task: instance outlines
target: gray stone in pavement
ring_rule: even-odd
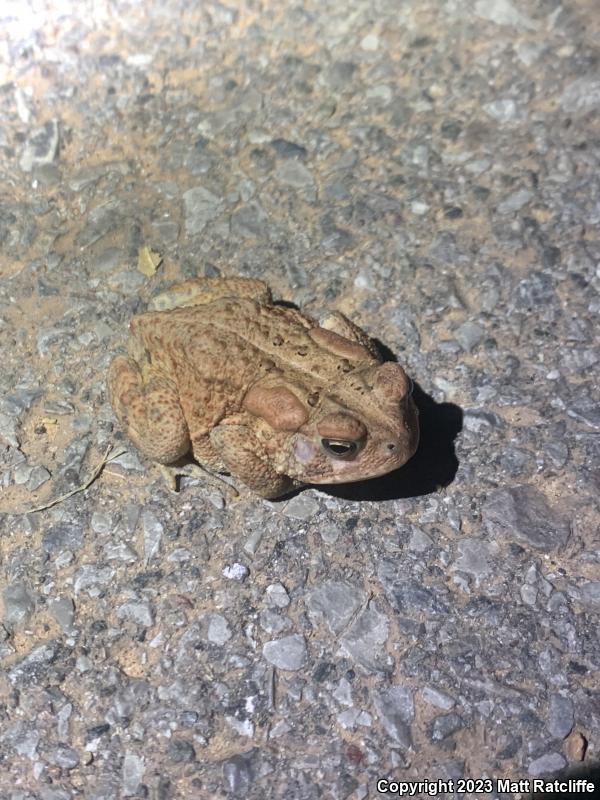
[[[59,125],[58,120],[54,119],[48,121],[41,127],[31,132],[28,137],[19,162],[21,169],[25,172],[31,172],[34,167],[52,163],[55,159],[57,155],[59,144]]]
[[[306,643],[304,637],[298,634],[294,634],[277,640],[267,641],[263,647],[263,656],[269,663],[283,670],[294,671],[299,670],[306,663],[307,653]]]
[[[520,485],[509,489],[499,489],[494,491],[487,500],[482,510],[483,520],[489,534],[494,536],[500,533],[543,552],[549,552],[565,545],[570,535],[570,527],[568,521],[550,506],[544,495],[535,487],[528,485]]]
[[[223,208],[222,200],[210,191],[202,186],[197,186],[186,191],[183,195],[185,218],[185,229],[188,236],[193,236],[202,233],[208,224],[219,216]]]

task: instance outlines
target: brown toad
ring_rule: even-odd
[[[418,441],[417,413],[411,395],[411,382],[400,365],[383,361],[370,337],[341,314],[335,312],[321,325],[295,309],[273,303],[268,286],[260,280],[199,278],[181,283],[153,299],[150,311],[132,319],[129,356],[117,356],[110,365],[109,388],[113,408],[124,429],[140,451],[160,464],[171,465],[191,455],[206,469],[230,473],[263,497],[276,497],[299,485],[350,482],[382,475],[402,466],[415,452]]]

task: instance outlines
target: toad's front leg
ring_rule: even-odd
[[[269,499],[274,499],[289,492],[299,484],[287,476],[279,474],[273,468],[268,457],[257,438],[250,428],[241,424],[223,423],[212,430],[210,436],[211,444],[218,453],[223,463],[233,476],[238,477],[245,485],[258,494]]]

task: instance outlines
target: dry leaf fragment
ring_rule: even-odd
[[[156,272],[162,261],[162,256],[158,253],[153,251],[146,246],[139,248],[138,255],[138,270],[148,277],[152,277]]]

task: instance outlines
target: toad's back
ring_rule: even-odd
[[[363,347],[318,326],[316,322],[295,309],[244,298],[225,297],[205,304],[143,314],[131,322],[132,333],[141,339],[152,360],[153,367],[166,371],[176,377],[179,384],[187,382],[186,375],[191,371],[198,381],[219,381],[241,389],[267,372],[296,373],[297,379],[318,380],[323,386],[334,385],[342,374],[350,372],[357,367],[379,363],[377,359]]]

